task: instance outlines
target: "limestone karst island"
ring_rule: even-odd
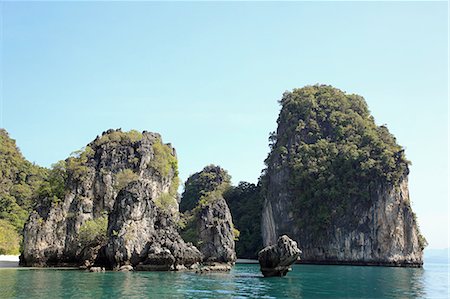
[[[157,133],[111,129],[104,132],[65,160],[57,162],[49,169],[37,166],[26,160],[5,130],[0,131],[1,184],[0,189],[0,254],[20,254],[20,265],[30,267],[76,267],[85,271],[190,271],[199,275],[209,272],[227,272],[235,265],[236,259],[259,259],[263,276],[285,276],[293,263],[396,266],[419,267],[423,264],[422,254],[426,241],[419,231],[408,193],[408,162],[404,150],[385,126],[377,126],[363,98],[326,85],[315,85],[293,90],[282,95],[277,130],[270,135],[270,151],[265,162],[266,166],[257,184],[242,182],[232,187],[230,174],[220,166],[208,165],[191,175],[184,184],[180,195],[176,148]]]

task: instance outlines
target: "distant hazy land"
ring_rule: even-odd
[[[446,263],[448,264],[450,260],[449,257],[450,250],[449,248],[445,248],[443,249],[425,249],[424,252],[424,259],[425,263]]]

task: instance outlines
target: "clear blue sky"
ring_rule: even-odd
[[[386,124],[406,149],[407,156],[413,163],[410,176],[410,194],[420,225],[432,248],[448,247],[447,68],[447,2],[360,2],[240,3],[70,2],[2,2],[1,6],[2,26],[2,99],[1,124],[17,142],[26,158],[44,166],[49,166],[85,145],[97,135],[109,128],[148,130],[161,133],[165,142],[171,142],[177,149],[182,179],[211,163],[219,164],[231,173],[234,184],[241,180],[256,182],[267,154],[269,132],[276,130],[276,119],[280,108],[277,101],[285,90],[317,83],[331,84],[350,93],[364,95],[378,124]]]

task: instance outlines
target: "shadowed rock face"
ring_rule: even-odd
[[[132,265],[137,270],[151,270],[158,271],[177,270],[191,267],[202,260],[202,255],[194,246],[186,244],[177,232],[173,214],[167,209],[158,207],[155,203],[159,191],[150,183],[139,181],[129,185],[119,193],[109,218],[108,231],[109,239],[106,248],[106,256],[115,269],[123,265]]]
[[[200,210],[198,218],[199,238],[201,242],[198,247],[204,256],[204,262],[216,262],[233,263],[236,261],[235,244],[233,230],[233,224],[231,214],[225,200],[222,196],[218,196],[202,209]]]
[[[260,264],[262,274],[266,277],[277,276],[285,276],[289,270],[290,266],[298,260],[301,252],[297,247],[297,243],[284,234],[283,236],[279,237],[276,244],[268,246],[261,250],[258,255],[258,259]]]
[[[122,132],[118,130],[109,130],[88,145],[84,151],[76,157],[66,160],[67,178],[65,184],[65,196],[57,201],[50,201],[44,198],[36,207],[25,226],[21,265],[30,266],[61,266],[65,265],[90,267],[94,264],[111,267],[117,267],[123,265],[146,265],[153,270],[172,270],[191,266],[201,260],[202,256],[196,248],[185,243],[178,234],[175,223],[178,219],[176,153],[170,144],[163,144],[159,134],[147,132]],[[80,233],[84,231],[88,232],[89,243],[83,241]],[[90,230],[99,236],[90,238],[89,234]]]

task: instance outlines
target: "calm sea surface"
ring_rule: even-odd
[[[261,298],[448,298],[448,264],[429,264],[422,269],[378,267],[295,265],[292,272],[282,278],[262,278],[257,264],[237,264],[231,272],[226,274],[220,273],[204,275],[185,272],[146,272],[124,273],[119,272],[91,273],[75,270],[37,269],[0,269],[0,298],[85,298],[89,297],[100,298],[166,298],[170,297],[183,298],[242,298],[246,297]]]

